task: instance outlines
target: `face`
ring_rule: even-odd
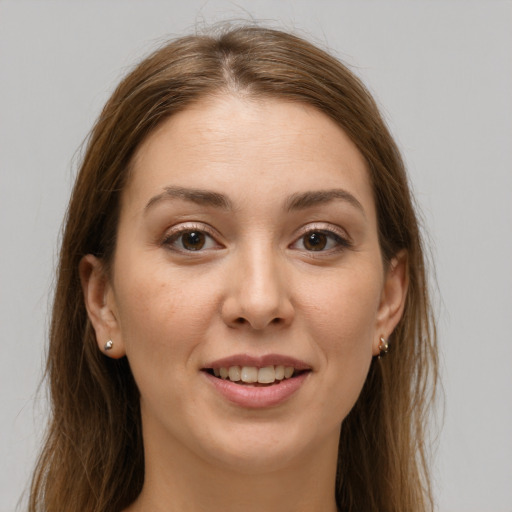
[[[130,181],[124,189],[113,271],[108,279],[101,275],[99,262],[89,255],[81,267],[88,308],[101,348],[109,337],[115,342],[110,357],[127,357],[140,391],[145,445],[146,451],[188,454],[207,462],[247,472],[279,468],[326,451],[335,454],[341,423],[358,398],[381,335],[388,336],[400,317],[406,282],[400,261],[385,270],[378,242],[376,214],[366,163],[356,147],[336,124],[312,107],[275,100],[249,100],[227,96],[206,100],[166,121],[138,148]]]

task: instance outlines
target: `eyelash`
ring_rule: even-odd
[[[186,253],[199,252],[212,248],[208,246],[205,250],[202,246],[196,250],[187,249],[184,247],[177,247],[173,244],[181,240],[182,246],[183,244],[182,237],[187,234],[198,233],[206,236],[213,241],[216,246],[220,245],[216,240],[212,230],[208,229],[208,227],[204,225],[185,225],[187,226],[182,226],[172,231],[166,235],[162,241],[162,244],[172,250],[179,252]]]
[[[328,240],[326,243],[329,244],[329,239],[331,244],[335,244],[333,246],[326,249],[317,250],[319,251],[304,249],[308,254],[316,256],[327,253],[334,253],[343,251],[352,247],[352,242],[344,234],[342,235],[338,230],[328,229],[322,226],[308,225],[303,230],[301,234],[290,246],[290,248],[301,242],[304,243],[306,237],[311,235],[318,234],[325,236]]]
[[[309,250],[305,248],[301,249],[309,254],[317,256],[327,253],[339,252],[352,247],[352,243],[347,237],[336,231],[318,226],[306,226],[300,235],[289,247],[292,248],[302,241],[303,244],[306,236],[321,235],[327,238],[326,245],[335,245],[326,249],[323,247],[319,250],[315,251],[314,249]],[[206,240],[202,246],[195,250],[183,247],[183,241],[182,237],[187,234],[197,233],[203,235],[210,239],[217,247],[223,247],[216,241],[216,237],[211,229],[204,225],[186,225],[178,228],[167,234],[162,241],[162,245],[177,252],[186,253],[200,252],[211,249],[212,247],[203,248],[210,243]],[[177,247],[175,244],[181,240],[182,247]]]

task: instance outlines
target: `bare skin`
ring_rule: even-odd
[[[100,260],[88,254],[80,265],[88,312],[95,329],[100,351],[108,338],[115,342],[109,357],[127,357],[140,390],[146,468],[143,491],[127,512],[221,511],[268,512],[335,512],[334,492],[340,425],[358,398],[381,336],[388,337],[401,317],[407,288],[406,256],[400,253],[388,266],[384,266],[378,241],[376,213],[366,163],[358,150],[339,127],[312,107],[275,100],[251,100],[228,96],[207,99],[167,120],[143,144],[135,156],[133,174],[124,192],[112,275],[106,277]],[[302,379],[291,394],[274,403],[244,401],[236,395],[243,383],[229,384],[231,390],[225,395],[214,376],[215,362],[227,357],[265,359],[293,358],[303,364]]]

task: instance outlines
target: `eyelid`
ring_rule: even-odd
[[[314,223],[306,224],[300,228],[294,242],[290,246],[297,244],[299,240],[307,234],[313,232],[319,232],[335,238],[337,242],[337,247],[323,251],[308,251],[317,256],[323,253],[327,253],[347,249],[352,247],[353,243],[348,233],[343,229],[335,225],[328,223],[316,222]]]
[[[161,245],[168,247],[168,248],[177,252],[191,254],[203,252],[210,250],[211,249],[203,249],[196,251],[189,251],[185,249],[181,249],[172,245],[172,241],[178,240],[181,235],[188,232],[195,231],[202,232],[212,239],[218,247],[216,248],[222,248],[223,246],[218,240],[219,236],[216,231],[206,224],[194,222],[186,222],[173,226],[165,232],[161,241]]]
[[[299,236],[315,230],[334,234],[351,242],[349,234],[346,231],[346,230],[336,225],[326,222],[312,222],[301,226],[298,230]]]

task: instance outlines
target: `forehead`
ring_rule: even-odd
[[[256,99],[227,95],[204,99],[166,120],[145,140],[136,153],[132,167],[132,175],[124,195],[130,202],[142,200],[171,185],[212,189],[223,193],[230,190],[248,197],[258,193],[267,198],[274,194],[291,193],[323,188],[347,188],[365,204],[365,209],[373,210],[373,200],[366,161],[346,134],[333,120],[309,105],[275,99]]]

